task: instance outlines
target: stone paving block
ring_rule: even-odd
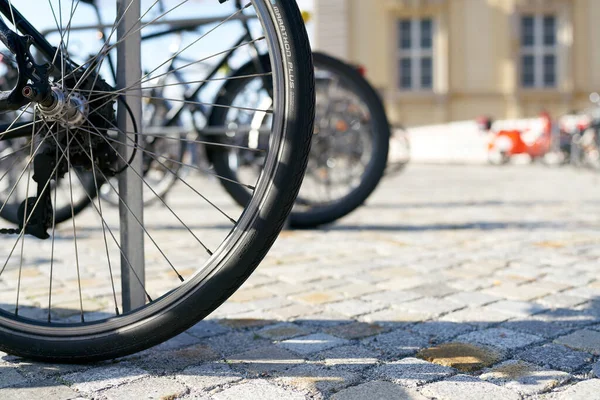
[[[271,343],[270,341],[262,338],[254,333],[238,332],[231,333],[217,336],[206,339],[203,343],[209,345],[214,350],[220,354],[226,356],[243,352],[253,348],[265,346]]]
[[[492,368],[480,376],[480,379],[502,386],[515,391],[523,395],[530,395],[542,393],[550,390],[562,384],[571,379],[571,375],[565,372],[549,370],[518,360],[509,360]]]
[[[556,293],[541,298],[536,301],[545,306],[552,308],[567,308],[576,306],[581,304],[587,301],[587,299],[582,297],[572,296],[562,293]]]
[[[496,311],[507,314],[512,317],[525,317],[540,313],[546,309],[539,304],[527,302],[510,300],[503,300],[482,307],[482,309],[485,313],[488,310]]]
[[[384,332],[389,329],[377,324],[371,324],[359,322],[353,322],[349,324],[340,325],[333,327],[325,329],[325,332],[334,336],[344,339],[350,340],[357,339],[361,339],[379,334]]]
[[[61,380],[69,384],[71,388],[84,393],[93,393],[103,389],[107,389],[134,381],[149,376],[146,372],[140,368],[123,365],[122,363],[114,366],[98,367],[85,371],[68,374],[61,377]]]
[[[600,379],[592,379],[585,381],[579,382],[569,387],[565,390],[557,393],[555,396],[551,397],[552,400],[589,400],[598,398],[598,394],[600,393]]]
[[[356,317],[360,315],[372,313],[385,307],[378,303],[373,303],[355,299],[352,299],[334,303],[328,303],[327,308],[333,311],[341,314],[348,317]]]
[[[293,318],[311,314],[315,312],[314,308],[306,305],[300,304],[293,304],[288,306],[280,308],[270,310],[271,314],[279,318],[284,320],[288,320]]]
[[[475,329],[473,326],[467,324],[441,321],[427,321],[407,328],[408,331],[412,332],[424,337],[428,338],[430,343],[437,343],[447,341],[457,336],[471,331]]]
[[[225,363],[219,362],[211,362],[187,368],[175,377],[176,379],[185,384],[194,390],[205,391],[209,391],[216,387],[237,382],[242,380],[242,375],[238,372],[233,370],[230,366]]]
[[[203,344],[187,347],[182,349],[158,352],[151,352],[139,358],[131,358],[133,363],[148,371],[158,374],[162,374],[169,373],[183,369],[189,366],[209,361],[214,361],[220,358],[220,354],[207,345]]]
[[[305,364],[281,373],[279,378],[275,381],[283,385],[293,387],[299,390],[307,391],[313,396],[321,394],[327,395],[333,392],[337,392],[349,386],[358,384],[361,380],[361,376],[355,373],[338,368],[327,368],[314,364]]]
[[[600,332],[589,330],[579,330],[568,335],[557,338],[554,342],[558,344],[562,344],[570,348],[591,353],[595,355],[600,355]]]
[[[304,286],[278,281],[274,283],[265,287],[265,289],[276,295],[285,297],[289,296],[305,291],[306,289]]]
[[[44,381],[35,381],[16,384],[10,387],[5,387],[1,389],[0,396],[3,400],[71,400],[78,397],[78,393],[71,389],[67,386],[51,380]]]
[[[572,296],[581,297],[589,299],[596,299],[600,297],[600,286],[591,286],[594,284],[587,284],[589,285],[571,289],[564,292],[563,293],[567,295]]]
[[[531,300],[532,296],[534,299],[536,294],[532,294],[521,288],[521,286],[516,282],[508,282],[496,285],[495,285],[486,289],[482,290],[483,293],[506,299],[520,301],[526,301]]]
[[[236,385],[212,396],[216,400],[239,400],[243,399],[270,400],[304,400],[305,396],[294,391],[276,386],[264,380],[253,380],[248,382]]]
[[[451,287],[443,283],[434,283],[432,284],[428,284],[415,287],[411,289],[411,291],[424,297],[444,297],[456,293],[457,289]]]
[[[268,291],[264,288],[259,287],[250,289],[241,288],[234,293],[227,301],[237,303],[244,303],[273,297],[273,292]]]
[[[421,392],[424,395],[437,400],[480,400],[484,399],[505,400],[520,400],[521,396],[515,392],[510,390],[490,383],[484,382],[476,378],[464,375],[458,375],[439,382],[432,383],[424,386]]]
[[[445,301],[444,299],[428,298],[421,299],[415,300],[397,305],[399,309],[427,314],[433,317],[442,314],[448,313],[464,307],[466,305],[460,303]]]
[[[318,352],[349,343],[347,340],[341,339],[330,335],[319,333],[287,340],[281,342],[277,345],[299,354],[306,355]]]
[[[557,344],[546,344],[542,346],[534,347],[517,354],[518,358],[543,367],[556,369],[564,371],[571,372],[578,370],[592,361],[592,357],[589,353],[573,350],[565,346]]]
[[[343,295],[332,291],[313,291],[306,293],[302,293],[291,296],[291,299],[310,305],[320,305],[337,301],[343,300]]]
[[[459,280],[448,282],[447,285],[457,290],[462,291],[476,291],[485,289],[491,287],[494,283],[494,279],[489,277],[478,278],[465,280]]]
[[[377,381],[373,381],[349,388],[341,391],[335,394],[330,398],[333,400],[392,400],[428,400],[414,389],[400,387],[400,386],[389,382]]]
[[[491,348],[484,346],[454,342],[441,344],[437,346],[423,349],[417,353],[416,357],[437,364],[448,367],[454,368],[462,372],[470,372],[477,371],[495,364],[503,359],[504,354],[496,349]]]
[[[352,284],[336,287],[335,291],[341,294],[347,298],[355,298],[363,296],[374,293],[379,291],[376,286],[372,284],[362,283],[352,283]]]
[[[421,297],[423,297],[415,293],[408,291],[402,291],[389,290],[385,291],[381,291],[361,297],[362,300],[370,301],[393,306],[398,304],[416,299]]]
[[[566,308],[557,308],[559,309],[548,310],[534,316],[533,319],[538,320],[555,322],[568,327],[581,327],[600,322],[600,318],[589,310],[582,310]]]
[[[293,321],[304,326],[308,326],[313,327],[322,328],[334,326],[342,324],[347,324],[350,320],[345,316],[341,314],[331,311],[325,311],[317,313],[308,315],[306,315]]]
[[[445,378],[454,374],[455,370],[451,368],[432,363],[416,358],[406,358],[401,360],[385,364],[376,368],[373,372],[377,377],[392,381],[403,386],[410,387],[414,387],[422,385],[426,383]]]
[[[227,318],[219,320],[218,319],[218,323],[223,326],[232,329],[246,329],[261,328],[266,326],[271,325],[277,322],[275,318],[268,318],[271,316],[267,313],[258,311],[250,311],[252,312],[235,315],[235,318]]]
[[[288,339],[299,336],[306,335],[310,333],[307,329],[295,324],[291,323],[279,323],[279,324],[268,326],[256,332],[260,336],[267,339],[274,340],[278,341]]]
[[[359,320],[371,323],[375,323],[380,325],[387,326],[407,325],[417,323],[431,318],[430,314],[424,312],[414,311],[410,311],[394,308],[389,308],[359,317]]]
[[[438,319],[442,321],[457,323],[463,323],[481,328],[485,328],[505,321],[511,317],[504,313],[498,311],[488,310],[486,311],[479,307],[477,308],[468,308],[447,314]]]
[[[465,334],[460,336],[455,339],[457,342],[476,343],[492,346],[504,350],[514,350],[545,340],[538,336],[518,332],[501,328],[491,328],[481,331],[477,331]]]
[[[198,338],[203,338],[220,335],[228,332],[228,329],[220,325],[214,321],[201,321],[190,328],[185,332],[188,334],[194,336]]]
[[[312,356],[313,359],[321,361],[326,367],[331,367],[351,370],[352,371],[359,371],[372,366],[378,364],[381,353],[365,347],[357,345],[348,345],[335,348],[318,353]]]
[[[185,332],[178,335],[173,338],[166,341],[158,345],[153,347],[152,350],[157,351],[162,351],[178,349],[191,346],[200,343],[201,339]]]
[[[248,305],[254,310],[271,311],[269,310],[277,309],[289,306],[294,303],[285,297],[281,296],[274,297],[260,300],[252,301],[244,304]]]
[[[138,380],[134,382],[110,389],[101,393],[109,400],[134,399],[174,399],[179,397],[187,392],[186,386],[178,382],[174,378],[160,377],[150,377],[150,378]]]
[[[12,361],[6,363],[6,366],[13,367],[25,376],[35,380],[39,380],[50,377],[66,374],[72,372],[88,369],[90,368],[89,366],[80,364],[55,364],[35,362],[20,358],[16,358]],[[2,365],[0,361],[0,371],[2,367]]]
[[[566,327],[554,322],[544,321],[529,319],[521,319],[504,322],[499,327],[535,335],[550,339],[563,335],[573,329]]]
[[[500,300],[499,297],[480,292],[468,292],[459,292],[451,295],[444,298],[445,300],[455,302],[462,305],[466,305],[469,307],[476,307],[480,306]]]
[[[394,278],[382,281],[377,284],[377,288],[384,290],[390,290],[397,291],[410,290],[416,287],[430,283],[432,280],[425,276],[412,276],[414,277],[400,278]]]
[[[273,345],[253,349],[243,353],[234,355],[227,357],[227,362],[232,365],[239,367],[252,374],[263,375],[282,371],[304,363],[304,359],[293,353],[283,348]]]
[[[380,351],[387,355],[388,357],[397,358],[415,354],[420,348],[427,346],[428,340],[422,336],[403,330],[396,330],[392,332],[383,334],[366,339],[362,341],[367,346]]]

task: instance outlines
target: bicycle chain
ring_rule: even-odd
[[[20,229],[6,228],[0,228],[0,234],[5,235],[19,235],[21,234],[21,230]]]

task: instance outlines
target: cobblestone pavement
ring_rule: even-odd
[[[600,175],[589,172],[531,166],[505,168],[413,165],[400,176],[388,178],[364,208],[325,230],[284,232],[262,266],[226,304],[187,332],[146,352],[111,362],[88,365],[54,365],[34,363],[8,355],[0,358],[0,399],[260,399],[461,399],[600,399],[600,209]]]

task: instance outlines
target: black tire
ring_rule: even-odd
[[[315,68],[322,67],[337,74],[350,89],[354,91],[367,106],[372,116],[372,150],[370,160],[361,178],[361,183],[345,196],[335,201],[319,205],[303,210],[293,209],[290,218],[290,226],[294,228],[307,229],[330,223],[345,216],[361,206],[377,187],[385,172],[388,157],[390,134],[390,128],[383,104],[377,93],[361,74],[353,67],[341,61],[321,53],[314,52],[313,57]],[[235,180],[238,173],[230,168],[228,150],[213,148],[207,150],[207,154],[217,173],[230,179]],[[231,79],[222,89],[217,100],[217,104],[231,104],[236,95],[248,84],[249,79]],[[245,188],[225,181],[221,181],[224,188],[240,206],[244,206],[249,202],[250,194]],[[224,108],[214,109],[209,121],[210,126],[223,126],[226,120],[228,110]],[[233,76],[245,76],[259,73],[256,63],[250,62],[235,72]],[[268,60],[263,57],[261,63],[263,68],[268,68]]]
[[[96,323],[71,324],[64,327],[53,327],[44,323],[19,320],[6,311],[0,311],[0,350],[32,359],[60,362],[86,362],[113,358],[137,352],[162,342],[182,332],[211,313],[239,288],[255,269],[271,247],[284,225],[300,188],[309,153],[314,119],[314,79],[309,42],[297,4],[286,0],[269,0],[261,3],[261,7],[272,17],[267,23],[277,37],[277,49],[282,55],[282,82],[295,81],[295,85],[285,84],[286,92],[279,97],[285,116],[280,134],[281,144],[269,157],[273,175],[265,177],[256,199],[251,202],[241,218],[247,222],[246,229],[232,230],[224,244],[212,256],[206,269],[195,275],[176,289],[142,308],[130,313]],[[285,68],[292,63],[293,69]]]

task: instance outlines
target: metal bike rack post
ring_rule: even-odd
[[[121,226],[120,236],[122,249],[121,262],[122,306],[124,312],[135,309],[145,304],[144,280],[145,276],[144,243],[144,231],[139,223],[143,223],[143,182],[138,174],[142,175],[142,156],[139,152],[129,167],[119,175],[120,212]],[[140,83],[141,77],[141,45],[140,19],[141,11],[140,0],[117,0],[117,14],[116,21],[120,21],[117,31],[117,40],[122,41],[117,48],[117,88],[125,88],[134,85],[122,99],[126,101],[131,110],[139,129],[141,129],[142,104]],[[122,133],[120,141],[128,145],[122,145],[121,152],[125,160],[129,160],[133,150],[132,145],[135,139],[133,121],[122,101],[118,101],[118,126]]]

